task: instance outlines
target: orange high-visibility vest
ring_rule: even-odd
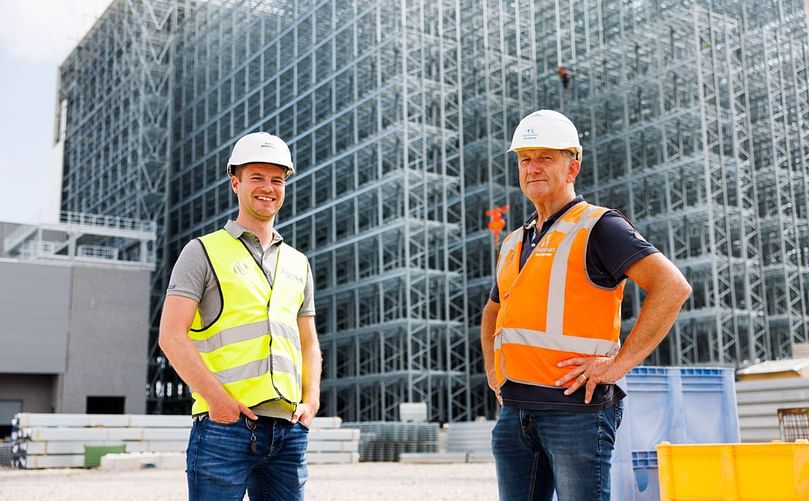
[[[625,281],[613,289],[601,287],[591,282],[586,269],[586,249],[593,226],[609,209],[580,202],[569,209],[551,226],[520,270],[519,266],[523,236],[523,227],[511,233],[503,242],[497,268],[497,281],[500,294],[500,309],[497,317],[494,342],[496,378],[500,386],[507,380],[533,385],[553,387],[557,380],[569,371],[570,367],[556,368],[560,360],[581,356],[614,355],[620,347],[621,305]]]

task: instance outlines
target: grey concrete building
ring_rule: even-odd
[[[154,266],[153,244],[155,239],[154,223],[116,218],[63,213],[60,223],[36,225],[0,223],[0,332],[0,438],[8,434],[12,416],[18,412],[105,413],[144,413],[148,347],[150,273]]]

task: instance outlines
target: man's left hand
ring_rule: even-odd
[[[604,384],[615,383],[623,377],[627,371],[617,365],[614,357],[577,357],[564,360],[558,363],[556,367],[573,367],[567,374],[555,382],[555,386],[565,386],[569,381],[573,383],[565,390],[564,395],[570,395],[577,391],[580,387],[585,386],[585,394],[584,403],[589,404],[597,384]]]
[[[311,428],[311,424],[313,419],[317,413],[319,408],[319,404],[313,403],[301,402],[297,407],[291,419],[292,424],[300,421],[300,423],[307,428]]]

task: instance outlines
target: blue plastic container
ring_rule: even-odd
[[[663,440],[676,444],[703,443],[732,443],[740,440],[735,388],[734,369],[725,368],[636,367],[619,384],[629,395],[624,401],[624,416],[616,438],[616,446],[613,456],[611,478],[612,499],[624,501],[655,501],[659,499],[657,461],[655,446]]]

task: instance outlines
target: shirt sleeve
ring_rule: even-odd
[[[587,251],[587,269],[590,279],[597,285],[608,288],[614,288],[627,278],[625,272],[636,262],[642,258],[660,251],[644,239],[632,224],[618,210],[611,210],[602,216],[593,228]]]
[[[204,248],[199,240],[193,239],[184,246],[173,268],[165,295],[174,295],[186,297],[200,302],[206,289],[214,281]]]
[[[307,279],[304,291],[304,298],[298,313],[298,317],[315,316],[314,291],[314,286],[313,275],[311,270],[311,266],[308,266]]]
[[[494,302],[499,304],[500,303],[499,296],[499,288],[497,283],[496,278],[495,278],[494,282],[489,294],[489,299],[490,299]]]

